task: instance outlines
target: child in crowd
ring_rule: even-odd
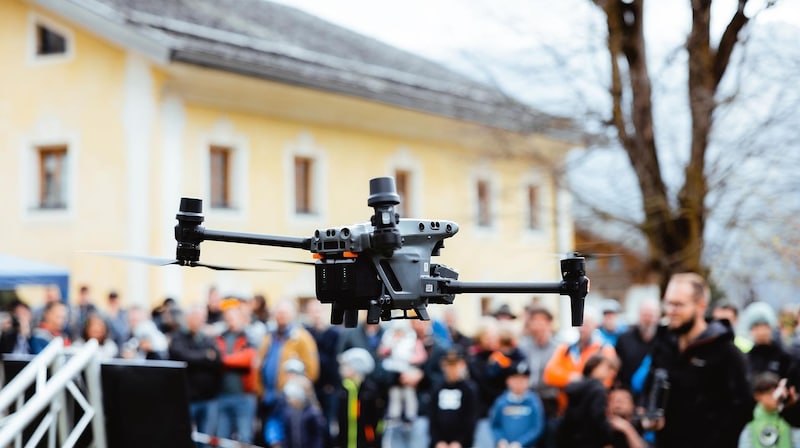
[[[338,422],[339,432],[338,436],[339,448],[379,448],[381,444],[381,420],[385,410],[385,401],[378,385],[370,376],[375,367],[375,362],[371,354],[365,349],[356,347],[344,351],[338,358],[342,384],[338,392]]]
[[[739,448],[779,447],[783,448],[800,447],[800,429],[792,428],[781,416],[782,401],[786,396],[784,380],[780,380],[777,374],[770,372],[764,372],[755,376],[753,380],[754,397],[757,403],[753,413],[753,420],[746,425],[739,438]]]
[[[490,412],[489,416],[495,443],[497,448],[533,448],[544,431],[544,410],[540,398],[528,388],[530,371],[526,362],[522,361],[512,365],[510,373],[506,379],[507,390],[495,402]]]
[[[309,400],[307,383],[301,378],[288,379],[282,391],[286,401],[283,411],[284,439],[281,448],[324,448],[327,429],[320,409]]]
[[[391,326],[385,331],[378,349],[379,355],[383,357],[382,366],[384,370],[400,374],[424,363],[427,358],[427,353],[423,344],[417,337],[416,333],[408,322],[404,320],[392,321]],[[408,422],[415,420],[418,414],[417,390],[412,386],[392,385],[389,389],[387,418],[391,420],[402,420]]]
[[[434,389],[429,416],[430,422],[430,439],[432,448],[467,448],[473,446],[474,431],[464,428],[474,428],[477,423],[478,408],[476,387],[472,381],[466,378],[466,361],[460,348],[451,348],[440,361],[444,375],[444,382]]]

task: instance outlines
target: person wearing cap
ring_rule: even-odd
[[[496,309],[492,315],[498,320],[515,320],[517,317],[512,311],[509,305],[505,303],[503,303]]]
[[[512,372],[506,379],[507,390],[495,402],[490,410],[489,417],[496,448],[533,448],[543,433],[545,423],[543,406],[537,394],[528,388],[530,371],[529,367],[525,360],[514,364],[511,368]]]
[[[386,400],[379,385],[371,376],[376,367],[374,357],[365,348],[355,347],[346,350],[338,356],[340,374],[342,381],[337,391],[338,416],[338,447],[343,448],[377,448],[381,446],[383,424],[382,419],[386,406]]]
[[[619,322],[619,316],[621,309],[619,302],[614,299],[604,299],[601,306],[602,314],[602,321],[596,330],[597,334],[596,336],[607,344],[613,347],[615,346],[620,335],[624,333],[627,327],[624,323]]]
[[[477,400],[477,392],[475,384],[466,377],[466,363],[463,351],[458,347],[449,348],[442,358],[441,364],[444,377],[444,381],[433,388],[429,418],[430,446],[434,448],[467,448],[473,446],[474,432],[464,428],[474,428],[477,422],[478,405]]]

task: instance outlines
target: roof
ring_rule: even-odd
[[[68,291],[69,272],[66,268],[46,263],[5,254],[0,254],[0,290],[5,289],[14,289],[19,285],[56,285],[61,289],[62,298],[66,298]]]
[[[169,61],[186,63],[311,88],[335,92],[520,133],[540,133],[563,140],[574,141],[580,136],[570,120],[545,114],[507,96],[497,89],[478,82],[429,60],[328,22],[292,7],[262,0],[67,0],[69,4],[158,43],[168,49]],[[62,3],[46,0],[37,1],[65,11]]]

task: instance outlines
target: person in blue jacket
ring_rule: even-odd
[[[524,360],[513,364],[510,375],[506,379],[507,390],[494,402],[489,414],[490,423],[497,448],[533,448],[544,431],[545,418],[543,406],[537,394],[528,388],[530,371],[528,364]]]

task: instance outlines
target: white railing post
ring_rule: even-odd
[[[96,340],[90,340],[64,363],[63,358],[63,340],[56,338],[0,391],[0,411],[5,411],[13,402],[17,404],[16,412],[0,419],[0,447],[5,447],[13,441],[15,447],[21,447],[23,442],[22,433],[39,415],[47,409],[43,419],[37,425],[25,445],[32,447],[37,445],[47,432],[49,446],[55,447],[57,438],[62,448],[71,448],[78,440],[85,429],[91,424],[93,432],[93,446],[97,448],[106,448],[107,444],[105,431],[99,358],[99,346]],[[80,419],[73,424],[73,414],[71,406],[67,406],[66,392],[68,391],[83,411]],[[85,394],[74,382],[82,371],[86,371],[86,389]],[[35,385],[35,393],[28,401],[24,403],[25,391]],[[48,380],[46,376],[48,366],[52,367],[52,375]]]
[[[88,399],[96,415],[92,420],[92,427],[94,443],[94,448],[106,448],[107,444],[107,440],[104,421],[104,410],[102,392],[102,386],[99,355],[99,350],[94,355],[92,360],[85,369]]]

